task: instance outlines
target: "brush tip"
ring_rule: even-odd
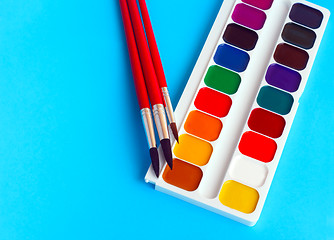
[[[159,177],[159,157],[158,152],[156,147],[152,147],[154,148],[150,148],[150,156],[152,164],[153,169],[157,177]]]
[[[173,123],[170,123],[170,126],[174,137],[177,142],[179,143],[179,139],[178,134],[177,127],[175,122],[171,122]]]
[[[163,139],[160,141],[165,158],[167,163],[172,170],[173,166],[173,159],[172,155],[170,139],[166,138],[167,139]]]

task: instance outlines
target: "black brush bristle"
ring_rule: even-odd
[[[159,157],[158,152],[156,147],[154,147],[150,149],[150,156],[153,168],[154,171],[157,177],[159,177]]]
[[[174,137],[177,142],[179,143],[179,139],[178,134],[177,127],[175,122],[171,123],[170,122],[170,127],[172,131]]]
[[[172,170],[173,167],[173,159],[172,155],[170,139],[162,139],[160,142],[162,147],[165,158],[167,163]]]

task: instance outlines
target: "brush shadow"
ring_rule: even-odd
[[[206,21],[204,27],[198,29],[199,32],[204,33],[198,35],[201,37],[196,40],[196,44],[193,44],[194,46],[192,53],[188,59],[190,60],[186,62],[185,62],[184,66],[185,64],[184,70],[182,75],[177,82],[179,82],[180,83],[174,91],[174,93],[172,97],[173,106],[176,106],[180,98],[187,83],[195,65],[203,47],[218,13],[222,4],[222,1],[217,1],[216,3],[212,5],[211,9],[210,14],[207,15]]]

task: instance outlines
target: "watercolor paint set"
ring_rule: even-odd
[[[172,170],[165,164],[161,164],[160,177],[156,177],[151,166],[144,179],[155,185],[155,189],[169,194],[252,227],[258,221],[287,138],[316,55],[330,15],[329,10],[305,1],[275,0],[224,0],[218,15],[175,111],[179,132],[179,144],[175,140],[172,147],[174,165]],[[163,160],[160,148],[159,154]]]

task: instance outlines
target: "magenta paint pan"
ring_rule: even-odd
[[[242,0],[243,2],[248,4],[254,6],[263,10],[267,10],[271,8],[273,1],[274,0]]]
[[[235,8],[233,13],[232,16],[233,21],[240,24],[255,30],[260,30],[264,25],[266,18],[266,14],[262,11],[260,10],[245,4],[237,4]]]

